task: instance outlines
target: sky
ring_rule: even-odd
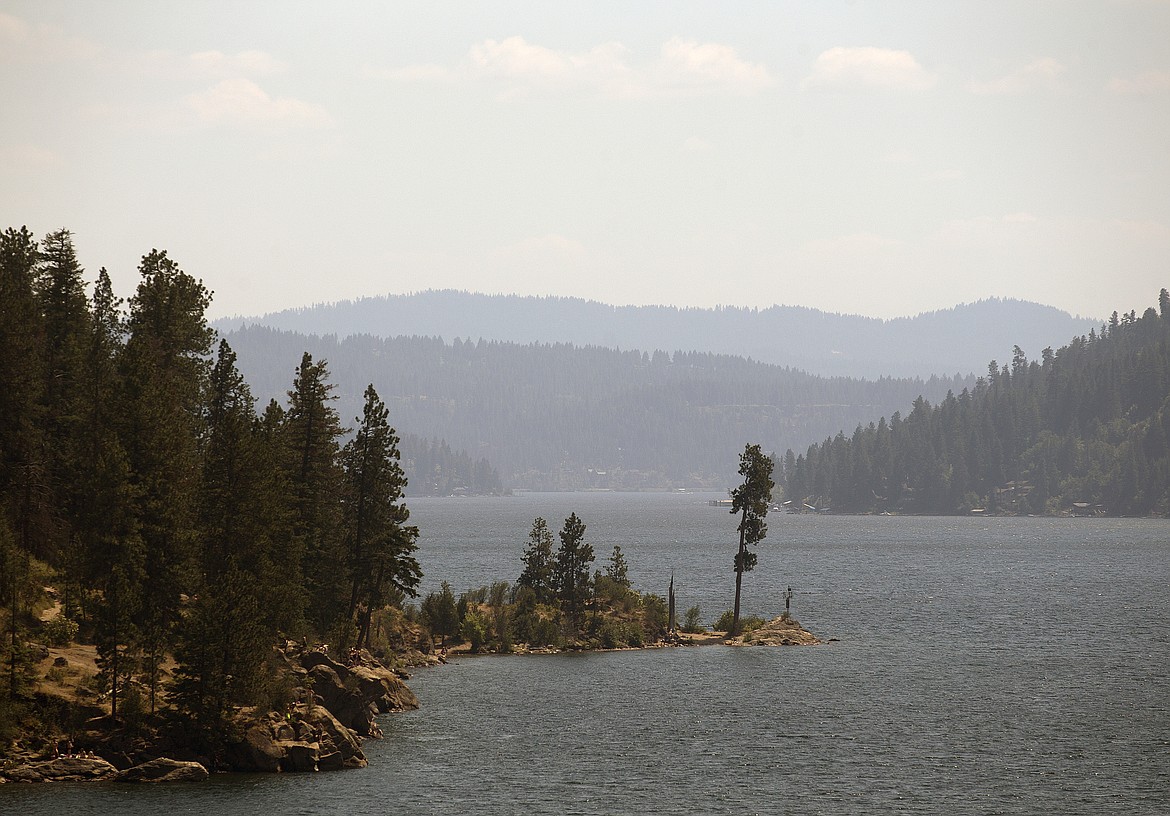
[[[672,2],[215,2],[0,0],[0,228],[26,225],[38,235],[68,227],[90,280],[104,265],[122,296],[133,294],[140,257],[158,247],[215,293],[209,316],[251,315],[350,298],[436,289],[581,297],[614,304],[765,307],[780,303],[891,319],[996,296],[1032,300],[1093,318],[1155,306],[1170,269],[1170,0],[1049,0]]]

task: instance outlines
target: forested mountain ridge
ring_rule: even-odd
[[[1039,360],[1029,360],[1017,345],[1009,365],[993,362],[972,389],[949,395],[937,405],[918,398],[907,416],[897,413],[855,430],[850,438],[841,432],[797,456],[790,450],[784,459],[782,484],[793,501],[845,512],[896,511],[930,513],[960,513],[975,510],[1027,513],[1075,512],[1089,514],[1170,515],[1170,294],[1163,288],[1157,309],[1120,316],[1114,312],[1109,322],[1055,351],[1046,347]]]
[[[222,319],[213,324],[223,332],[251,324],[316,335],[428,336],[527,343],[555,343],[625,349],[702,351],[743,357],[829,376],[876,377],[928,377],[933,374],[976,373],[1013,342],[1030,354],[1088,331],[1100,321],[1073,317],[1052,307],[1012,299],[990,299],[914,316],[888,320],[830,313],[803,307],[777,306],[761,309],[721,307],[711,309],[658,306],[613,306],[577,298],[485,295],[446,290],[365,298],[272,313],[259,317]]]
[[[493,463],[507,487],[541,489],[704,487],[722,489],[735,482],[736,457],[745,439],[758,439],[767,450],[784,450],[901,409],[921,394],[940,400],[948,390],[973,385],[973,378],[889,379],[870,381],[824,377],[731,356],[696,352],[652,353],[560,344],[527,344],[414,337],[314,336],[253,326],[230,332],[225,336],[238,354],[242,372],[262,399],[279,396],[287,386],[289,368],[303,351],[329,362],[342,416],[352,416],[359,387],[374,382],[402,433],[425,438],[436,437]]]

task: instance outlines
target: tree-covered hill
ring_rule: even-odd
[[[1088,331],[1097,321],[1072,316],[1052,307],[1012,299],[990,299],[914,316],[885,320],[792,306],[774,306],[762,309],[723,307],[709,309],[662,306],[615,306],[576,298],[478,294],[446,290],[368,298],[313,306],[255,317],[225,319],[213,324],[223,332],[251,324],[315,335],[419,336],[492,340],[519,343],[560,343],[611,348],[692,350],[744,357],[823,375],[874,379],[884,376],[909,377],[978,372],[1008,344],[1016,343],[1030,353]]]
[[[784,483],[788,496],[837,511],[856,512],[893,510],[928,513],[957,513],[979,508],[989,511],[1038,513],[1064,511],[1133,515],[1170,513],[1170,296],[1163,288],[1157,309],[1112,316],[1109,322],[1055,351],[1046,347],[1039,360],[1028,360],[1018,345],[1009,364],[992,363],[974,386],[933,405],[926,399],[916,399],[910,412],[856,428],[851,437],[839,433],[797,456],[790,450],[785,458]]]
[[[437,437],[495,465],[506,486],[539,489],[706,487],[721,489],[736,481],[733,466],[744,439],[758,439],[767,450],[784,450],[898,410],[923,393],[931,400],[973,383],[973,378],[883,379],[872,381],[823,377],[731,356],[703,353],[621,351],[602,347],[453,340],[413,337],[380,338],[364,335],[318,337],[254,326],[226,334],[238,356],[241,369],[261,399],[282,396],[302,350],[329,362],[342,417],[353,417],[361,387],[374,382],[402,433],[424,438]]]

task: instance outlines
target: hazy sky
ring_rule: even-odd
[[[896,2],[474,2],[75,2],[0,0],[0,227],[27,225],[38,234],[68,226],[89,273],[108,266],[121,295],[133,292],[140,255],[158,246],[216,292],[212,315],[251,314],[322,301],[433,288],[579,296],[618,304],[795,305],[892,318],[996,295],[1034,300],[1093,317],[1150,306],[1170,280],[1170,2],[1163,0]]]

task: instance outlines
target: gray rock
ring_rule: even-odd
[[[121,772],[115,777],[115,781],[122,782],[150,783],[161,782],[203,782],[210,776],[207,770],[201,763],[181,761],[165,758],[159,758],[133,767]]]
[[[117,775],[117,769],[103,758],[59,757],[51,760],[32,763],[5,771],[5,776],[12,781],[30,782],[35,781],[84,781],[109,779]]]
[[[225,750],[225,760],[232,770],[248,772],[277,772],[280,768],[280,763],[283,753],[273,740],[269,728],[258,724],[248,728],[242,741],[228,746]]]
[[[281,761],[281,770],[291,772],[316,772],[318,768],[318,744],[314,743],[295,741],[278,741],[277,745],[282,748],[284,755]]]

